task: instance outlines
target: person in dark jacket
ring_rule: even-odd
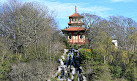
[[[80,66],[80,58],[78,54],[78,52],[76,52],[74,56],[74,58],[75,68],[81,67]]]

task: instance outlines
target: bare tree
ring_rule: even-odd
[[[32,70],[30,69],[36,66],[32,65],[34,66],[31,66],[31,61],[32,63],[35,59],[38,63],[44,64],[45,61],[47,65],[42,67],[43,66],[36,67],[36,69],[45,67],[47,66],[51,68],[44,70],[50,73],[48,74],[45,73],[45,76],[50,77],[46,75],[50,75],[54,73],[55,68],[57,64],[56,62],[57,56],[60,52],[59,52],[62,48],[63,45],[61,41],[60,42],[61,38],[60,32],[61,31],[57,30],[57,24],[54,18],[54,15],[46,8],[48,7],[44,7],[36,3],[26,2],[28,3],[22,3],[18,1],[14,0],[12,0],[7,3],[4,3],[0,12],[0,37],[4,39],[5,41],[5,45],[7,45],[12,52],[13,50],[13,54],[22,56],[20,57],[24,62],[24,59],[26,63],[23,64],[27,64],[30,62],[30,68],[29,66],[25,68],[22,64],[14,65],[15,64],[11,65],[13,68],[12,73],[13,71],[11,78],[12,80],[17,79],[13,76],[18,76],[19,78],[18,77],[17,81],[23,80],[27,80],[25,78],[23,79],[18,79],[20,78],[21,69],[25,71],[26,74],[27,70]],[[14,69],[14,66],[16,66],[18,71],[20,72],[18,75],[14,74],[15,71],[16,73],[16,69]],[[44,80],[39,78],[41,78],[41,77],[37,78],[40,80]],[[42,71],[40,70],[39,70],[37,71]],[[34,79],[35,78],[31,77],[32,78]]]

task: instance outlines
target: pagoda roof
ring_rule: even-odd
[[[85,30],[85,28],[79,27],[71,27],[67,28],[61,31],[80,31]]]
[[[80,13],[75,13],[70,16],[68,17],[84,17],[81,15],[78,14]]]

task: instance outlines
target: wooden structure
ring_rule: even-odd
[[[83,16],[81,14],[80,16],[78,12],[77,14],[76,5],[75,8],[75,13],[73,15],[69,16],[69,20],[68,27],[67,28],[62,30],[63,34],[67,35],[68,42],[72,44],[84,44],[85,42],[85,33],[86,29],[81,27],[85,24],[82,22],[82,20]]]

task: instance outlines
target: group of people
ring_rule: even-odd
[[[81,81],[79,80],[85,81],[82,74],[81,75],[82,71],[82,66],[81,68],[80,63],[81,59],[80,61],[79,51],[74,49],[69,49],[67,53],[67,57],[65,63],[64,63],[62,59],[60,59],[58,60],[60,64],[60,66],[58,66],[58,72],[56,73],[56,77],[58,73],[62,73],[58,76],[58,79],[65,79],[66,77],[67,81],[70,81],[74,80],[74,75],[77,71],[77,77],[78,81]]]
[[[80,70],[80,59],[78,50],[73,49],[69,49],[67,57],[66,62],[67,67],[71,67],[72,65],[78,70],[80,71],[78,72],[82,72]]]

